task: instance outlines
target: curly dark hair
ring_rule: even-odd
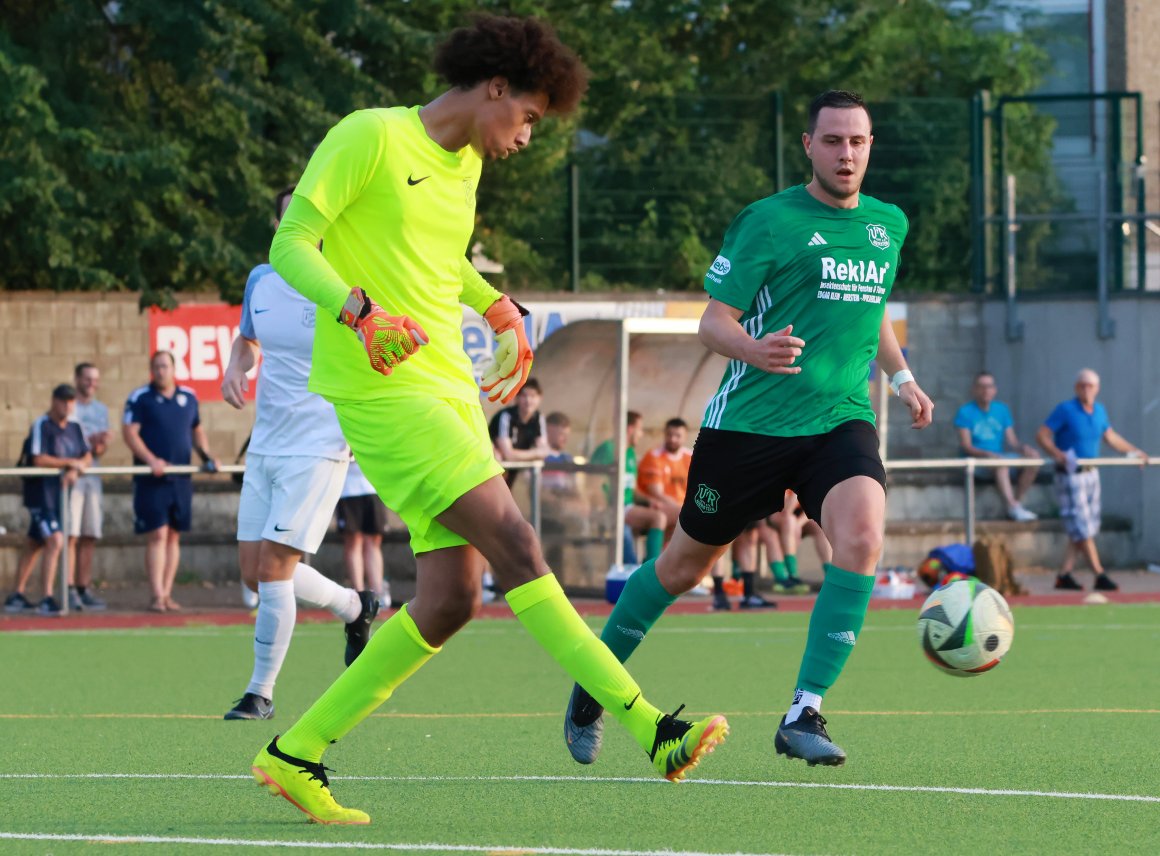
[[[515,17],[480,14],[473,17],[471,26],[454,30],[437,49],[434,60],[435,71],[453,86],[466,89],[497,76],[504,76],[515,90],[525,93],[545,93],[549,100],[549,113],[567,115],[576,109],[588,86],[588,70],[576,54],[561,42],[551,26],[533,17]]]

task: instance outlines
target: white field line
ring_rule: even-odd
[[[826,710],[829,715],[858,716],[923,717],[950,717],[1083,714],[1088,715],[1160,715],[1160,709],[1138,708],[1044,708],[1038,709],[902,710]],[[171,713],[128,713],[107,712],[103,713],[0,713],[0,720],[85,720],[89,719],[204,720],[221,720],[221,714]],[[434,720],[451,719],[523,719],[552,718],[558,716],[558,712],[525,712],[465,712],[443,713],[405,712],[372,713],[369,718]],[[771,711],[726,711],[721,714],[728,717],[768,717],[778,715]]]
[[[108,638],[133,637],[218,638],[250,635],[252,631],[248,625],[225,625],[199,628],[157,628],[64,630],[8,630],[3,633],[29,637],[51,637],[64,640],[92,636]],[[691,634],[722,635],[756,635],[803,634],[804,622],[802,626],[786,627],[663,627],[651,630],[649,635],[682,635]],[[1043,631],[1100,631],[1147,631],[1160,632],[1160,626],[1155,623],[1127,624],[1056,624],[1020,623],[1016,621],[1017,630],[1023,633]],[[329,625],[313,623],[297,627],[294,634],[298,638],[332,638],[335,632]],[[915,627],[909,625],[865,625],[860,632],[883,633],[915,633]],[[459,632],[456,636],[508,636],[509,630],[468,628]],[[808,614],[802,613],[803,618],[808,618]]]
[[[407,843],[300,841],[271,839],[257,840],[229,838],[206,838],[178,836],[22,833],[0,832],[0,840],[73,841],[107,844],[188,844],[209,846],[260,847],[270,849],[281,848],[332,849],[477,853],[490,854],[545,856],[777,856],[777,854],[750,854],[738,852],[723,854],[692,851],[652,850],[629,850],[590,848],[560,848],[513,845],[466,845],[431,843]]]
[[[1113,794],[1032,790],[869,784],[698,779],[683,782],[687,785],[708,786],[893,792],[983,796],[1011,796],[1085,800],[1160,803],[1160,796],[1129,794]],[[661,779],[638,777],[516,776],[333,776],[334,781],[363,781],[397,783],[457,783],[461,782],[516,783],[531,782],[581,784],[663,784]],[[250,780],[252,776],[240,775],[120,773],[44,774],[29,773],[25,774],[0,774],[0,779],[99,780],[149,779],[170,780],[184,779],[207,780]]]

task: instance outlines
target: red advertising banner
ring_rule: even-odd
[[[192,389],[200,401],[222,401],[220,384],[228,362],[233,340],[238,333],[241,307],[220,303],[189,305],[168,312],[153,308],[149,312],[150,336],[153,351],[164,350],[174,354],[177,382]],[[251,380],[246,398],[252,400],[256,393],[256,384]]]

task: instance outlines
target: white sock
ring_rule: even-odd
[[[254,667],[250,683],[245,691],[272,700],[275,682],[288,650],[296,620],[296,607],[294,593],[294,584],[290,581],[259,582],[259,602],[254,635]]]
[[[342,586],[322,574],[315,569],[302,563],[298,563],[295,568],[293,579],[294,596],[301,605],[312,608],[325,609],[345,623],[350,623],[357,619],[362,610],[361,602],[356,591]]]
[[[811,707],[820,712],[822,704],[822,696],[800,689],[795,690],[794,700],[786,715],[785,723],[789,724],[796,721],[806,707]]]

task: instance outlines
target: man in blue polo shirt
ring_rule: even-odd
[[[973,399],[960,407],[955,416],[954,425],[958,431],[961,449],[965,455],[978,458],[1038,457],[1037,451],[1032,447],[1021,443],[1015,432],[1012,415],[1006,404],[996,399],[997,388],[994,376],[990,372],[982,371],[975,378],[972,391]],[[1013,489],[1010,467],[997,468],[993,471],[996,485],[1005,501],[1010,519],[1023,522],[1034,520],[1038,517],[1022,505],[1022,500],[1033,484],[1038,472],[1038,466],[1021,468],[1017,484]],[[988,473],[987,468],[976,472]]]
[[[134,476],[134,500],[135,532],[147,535],[146,567],[153,593],[150,609],[159,612],[182,608],[171,596],[180,556],[180,534],[191,527],[192,485],[190,475],[167,474],[169,465],[190,465],[192,451],[197,451],[207,469],[215,472],[218,462],[210,456],[205,430],[201,427],[197,397],[191,389],[176,385],[174,356],[168,351],[157,351],[150,359],[151,383],[132,391],[125,405],[122,433],[136,464],[150,467],[152,475]]]
[[[1114,592],[1119,587],[1105,572],[1100,562],[1094,539],[1100,530],[1101,504],[1099,472],[1094,466],[1079,466],[1076,460],[1099,457],[1101,439],[1119,452],[1146,460],[1145,453],[1124,439],[1112,428],[1105,407],[1096,401],[1099,390],[1099,376],[1092,369],[1081,369],[1075,381],[1075,397],[1056,406],[1037,433],[1037,442],[1056,463],[1055,487],[1069,542],[1061,570],[1055,582],[1055,589],[1081,590],[1082,586],[1072,576],[1076,555],[1083,553],[1095,574],[1094,589]]]
[[[71,386],[62,383],[53,390],[50,410],[33,422],[21,456],[22,466],[59,468],[65,472],[59,476],[24,478],[24,504],[31,518],[27,545],[18,565],[17,587],[5,602],[5,611],[12,612],[33,609],[32,603],[26,599],[24,592],[39,554],[42,562],[44,596],[36,608],[41,615],[59,615],[62,609],[53,594],[54,575],[64,543],[60,520],[62,500],[62,484],[72,488],[81,473],[91,464],[91,455],[80,425],[73,418],[77,391]]]

